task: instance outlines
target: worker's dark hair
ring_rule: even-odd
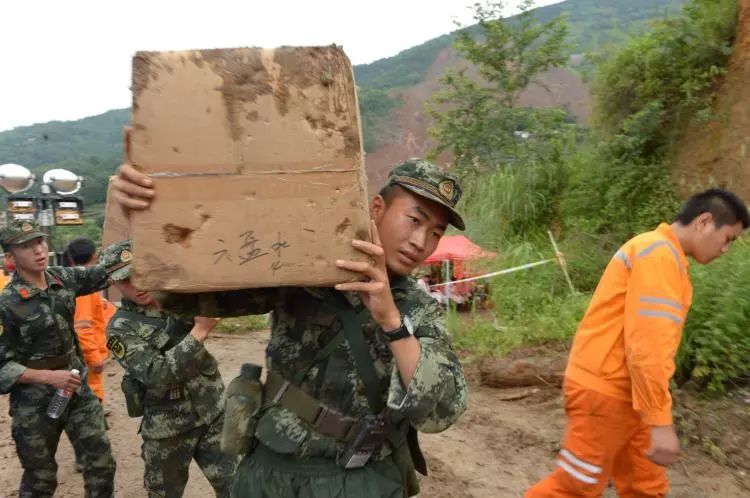
[[[725,189],[714,188],[692,195],[685,203],[676,217],[676,221],[686,226],[703,213],[711,213],[716,229],[726,225],[734,225],[739,222],[747,229],[750,225],[750,218],[747,207],[737,195]]]
[[[380,190],[379,195],[384,199],[386,206],[389,206],[394,198],[401,194],[407,192],[400,184],[392,183],[385,186]]]
[[[90,261],[96,253],[96,246],[93,241],[87,238],[77,238],[69,243],[64,253],[64,266],[77,266],[84,265]]]

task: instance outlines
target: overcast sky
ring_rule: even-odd
[[[70,120],[130,106],[130,60],[136,50],[175,50],[220,47],[341,44],[354,64],[366,63],[392,55],[454,29],[453,19],[470,24],[474,0],[208,0],[134,0],[117,2],[105,0],[0,0],[0,102],[0,131],[15,127],[54,120]],[[522,0],[508,0],[507,14],[513,14]],[[538,0],[538,6],[556,3],[560,0]]]

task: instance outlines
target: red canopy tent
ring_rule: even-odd
[[[485,250],[463,235],[457,235],[453,236],[443,236],[433,254],[425,260],[425,264],[436,264],[448,260],[453,262],[464,261],[479,259],[494,258],[497,254]]]
[[[451,263],[443,268],[442,274],[447,269],[451,274],[451,280],[456,280],[468,277],[474,276],[471,262],[481,259],[495,258],[496,253],[485,250],[466,237],[461,235],[443,236],[433,254],[425,260],[424,264],[436,268],[431,272],[434,278],[430,278],[430,284],[440,283],[445,276],[435,277],[435,269],[440,275],[441,271],[437,269],[449,262]],[[463,282],[449,286],[451,288],[441,287],[438,292],[443,293],[450,292],[450,298],[461,302],[473,295],[477,282]]]

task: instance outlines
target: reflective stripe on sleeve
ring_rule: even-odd
[[[669,312],[663,311],[649,310],[639,309],[638,314],[642,316],[664,318],[668,319],[677,324],[682,324],[682,319],[674,314]]]
[[[614,257],[619,260],[623,261],[627,269],[630,270],[632,266],[631,262],[629,258],[622,250],[618,250],[615,255]]]
[[[661,240],[653,243],[642,250],[637,254],[636,258],[639,259],[646,256],[659,247],[664,246],[664,245],[668,246],[673,255],[674,256],[680,270],[680,271],[684,271],[684,268],[678,252],[671,242],[665,240]]]
[[[680,311],[682,311],[683,307],[681,303],[673,300],[664,298],[647,296],[644,296],[639,299],[640,302],[645,303],[662,304],[671,307]]]

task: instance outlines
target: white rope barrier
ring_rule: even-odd
[[[473,277],[442,283],[431,285],[430,289],[451,285],[459,283],[485,279],[505,274],[507,274],[523,270],[549,263],[557,260],[556,258],[553,258],[531,263],[529,263],[522,265]]]

